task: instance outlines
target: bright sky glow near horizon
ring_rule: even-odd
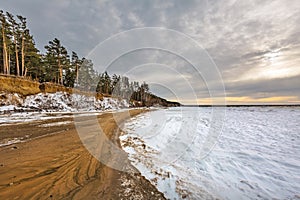
[[[75,51],[81,56],[85,56],[98,44],[113,35],[133,28],[152,27],[163,27],[181,32],[189,36],[203,46],[218,67],[225,85],[227,104],[300,104],[300,2],[296,0],[287,1],[283,0],[247,1],[229,0],[179,1],[102,1],[96,0],[92,1],[66,0],[62,1],[56,0],[51,1],[29,0],[11,0],[0,2],[0,9],[26,17],[29,29],[33,35],[39,49],[43,51],[43,46],[55,37],[59,38],[69,51]],[[197,99],[193,98],[193,94],[186,93],[186,88],[174,76],[152,76],[153,81],[161,79],[173,81],[182,97],[178,100],[184,104],[208,104],[212,101],[207,94],[194,78],[183,72],[189,68],[182,68],[182,74],[196,90]],[[169,90],[154,86],[150,88],[155,94],[171,100],[176,100]],[[173,62],[181,63],[166,55],[165,58],[170,60],[162,62],[171,66]],[[138,76],[128,78],[142,80],[147,72]]]

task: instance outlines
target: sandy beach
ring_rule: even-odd
[[[156,188],[137,171],[133,166],[129,165],[129,173],[119,171],[111,168],[101,163],[90,154],[83,145],[77,133],[72,117],[67,116],[61,118],[39,121],[6,125],[2,125],[0,129],[0,140],[4,140],[7,138],[23,137],[23,142],[0,147],[0,199],[165,199],[162,193],[158,192]],[[119,134],[118,128],[112,113],[104,113],[96,117],[99,123],[107,137],[113,142],[120,146],[117,134]],[[118,120],[123,121],[130,117],[124,112],[117,112]],[[134,116],[146,111],[142,109],[129,110],[130,116]],[[48,123],[57,124],[52,126],[47,126]],[[84,116],[81,120],[85,120]]]

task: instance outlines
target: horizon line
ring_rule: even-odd
[[[275,106],[300,106],[300,104],[182,104],[179,106],[184,107],[214,107],[212,106],[221,107],[234,107],[243,106],[247,107],[245,106],[251,107],[256,106],[260,107]]]

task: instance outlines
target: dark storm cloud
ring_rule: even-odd
[[[167,27],[185,33],[194,39],[205,48],[218,67],[222,75],[228,94],[232,96],[250,96],[255,98],[261,94],[272,96],[289,95],[295,96],[300,93],[299,88],[294,85],[299,85],[300,65],[300,3],[296,0],[286,1],[282,0],[250,1],[221,0],[211,1],[120,1],[103,1],[93,0],[89,1],[69,0],[60,1],[56,0],[51,1],[31,0],[13,0],[1,2],[1,9],[27,17],[29,27],[40,49],[55,37],[59,38],[68,49],[78,52],[81,56],[85,56],[98,44],[114,34],[133,28],[144,27]],[[167,55],[148,52],[146,56],[151,57],[151,61],[155,60],[169,66],[173,66],[184,75],[191,74],[191,67],[184,62]],[[207,95],[205,84],[199,84],[199,76],[185,76],[201,98]],[[132,63],[147,62],[138,56],[134,57],[129,56],[120,61],[119,73],[127,71],[122,65],[131,64],[128,60],[137,59]],[[186,86],[180,82],[180,78],[171,77],[173,85],[187,97],[191,97],[185,90]],[[145,79],[147,74],[151,74],[151,69],[145,68],[144,75],[138,76]],[[129,44],[120,42],[120,46]],[[163,88],[159,92],[163,96]],[[161,37],[162,40],[171,39]]]

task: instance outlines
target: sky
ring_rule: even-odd
[[[93,59],[95,68],[100,71],[104,70],[129,76],[131,80],[148,81],[152,92],[167,99],[179,101],[184,104],[207,104],[225,101],[229,104],[300,104],[300,2],[296,0],[264,0],[238,1],[234,0],[172,1],[110,1],[98,0],[92,1],[62,0],[13,0],[7,1],[1,0],[0,9],[26,17],[28,25],[38,47],[43,52],[43,47],[51,40],[57,37],[68,50],[77,52],[79,55]],[[146,27],[161,27],[155,29]]]

